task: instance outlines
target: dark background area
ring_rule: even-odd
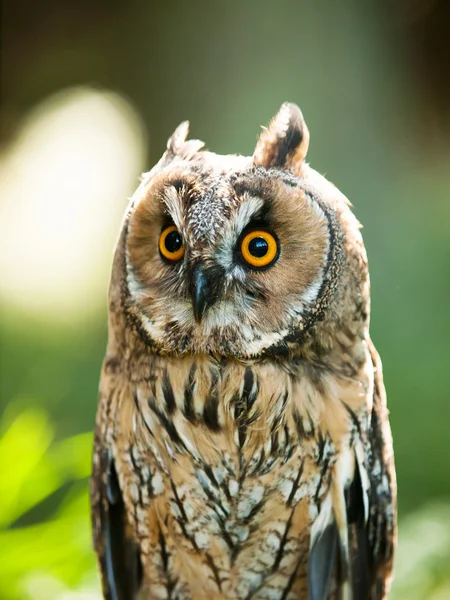
[[[122,213],[143,169],[148,170],[162,154],[167,138],[183,119],[191,121],[191,134],[217,153],[252,153],[258,133],[286,99],[300,104],[311,133],[309,163],[333,181],[350,199],[363,226],[372,278],[372,336],[383,360],[398,471],[400,526],[400,544],[394,600],[442,600],[450,596],[448,569],[450,558],[450,485],[449,452],[450,316],[447,302],[450,294],[450,4],[446,0],[381,2],[375,0],[244,2],[67,1],[17,2],[2,2],[0,228],[0,366],[1,372],[0,483],[0,599],[84,599],[100,597],[89,533],[87,487],[99,372],[106,342],[106,290],[112,252]]]

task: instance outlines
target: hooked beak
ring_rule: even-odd
[[[203,315],[207,307],[208,303],[211,304],[210,289],[210,284],[207,273],[202,263],[197,263],[192,272],[192,301],[194,316],[197,323],[200,323]]]

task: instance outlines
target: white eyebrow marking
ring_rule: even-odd
[[[233,249],[241,233],[251,220],[251,218],[263,207],[263,199],[245,194],[242,202],[234,214],[232,220],[225,226],[220,246],[216,255],[218,263],[229,273],[231,277],[235,277],[242,281],[245,275],[244,271],[236,269],[233,260]]]

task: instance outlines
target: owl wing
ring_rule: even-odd
[[[102,581],[104,600],[137,600],[141,584],[141,564],[138,550],[129,530],[124,503],[114,462],[110,430],[114,401],[121,383],[121,375],[108,375],[104,366],[102,375],[100,397],[94,443],[93,468],[91,479],[91,512],[93,529],[94,545],[98,558]]]
[[[394,550],[396,541],[396,485],[392,445],[380,359],[372,343],[370,349],[374,370],[374,381],[373,404],[368,433],[363,431],[355,415],[353,419],[361,445],[361,453],[355,452],[355,477],[345,492],[348,536],[348,550],[342,547],[337,525],[334,521],[326,527],[311,549],[308,572],[309,586],[309,600],[384,600],[387,596],[392,571]]]
[[[353,546],[353,573],[354,585],[358,584],[358,557],[362,548],[367,548],[367,557],[364,561],[370,587],[370,595],[365,597],[375,600],[381,600],[386,597],[389,589],[397,531],[396,512],[396,482],[391,431],[389,423],[381,361],[375,348],[370,341],[370,350],[374,371],[373,405],[368,435],[365,444],[364,464],[359,464],[358,479],[368,478],[368,516],[366,524],[362,519],[361,508],[353,515],[350,511],[349,522],[353,516],[354,531],[350,530],[350,542]],[[349,506],[358,502],[356,495],[363,496],[363,486],[359,483],[359,492],[353,490],[353,499],[350,491]]]

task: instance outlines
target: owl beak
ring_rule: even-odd
[[[194,268],[192,274],[192,302],[195,320],[200,323],[203,315],[207,307],[208,302],[210,299],[210,287],[208,278],[203,265],[201,263],[197,263]]]

